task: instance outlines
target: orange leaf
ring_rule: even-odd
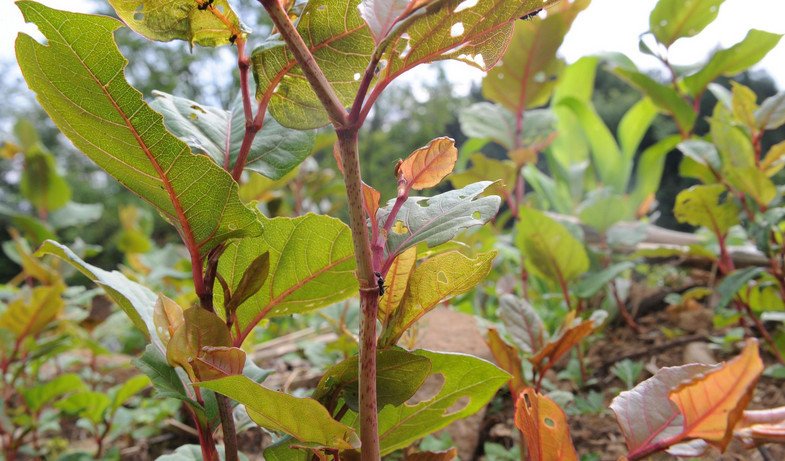
[[[226,376],[242,374],[246,359],[246,353],[241,349],[233,347],[204,347],[203,354],[197,357],[191,362],[196,376],[199,381],[207,381],[222,378]]]
[[[392,263],[385,279],[387,286],[384,294],[379,301],[379,305],[378,314],[380,322],[385,325],[387,320],[393,315],[398,308],[402,300],[407,289],[410,277],[414,270],[415,264],[417,260],[417,249],[414,245],[396,257]]]
[[[684,418],[684,437],[702,439],[721,451],[725,449],[733,434],[733,428],[740,419],[753,394],[755,385],[763,370],[763,364],[759,356],[757,340],[750,338],[741,354],[720,368],[682,384],[671,392],[669,397],[678,407]]]
[[[573,326],[574,318],[574,310],[566,317],[562,326],[562,332],[557,337],[553,338],[535,355],[527,358],[537,370],[542,370],[544,366],[550,367],[556,361],[584,338],[593,332],[600,325],[591,320],[587,320]],[[548,358],[547,363],[543,364],[543,361]]]
[[[488,330],[488,340],[486,341],[497,363],[503,370],[508,372],[512,377],[508,384],[512,395],[517,396],[524,390],[526,384],[523,380],[523,376],[521,360],[516,349],[502,340],[495,328]]]
[[[428,451],[421,452],[415,453],[406,457],[406,461],[450,461],[456,458],[457,454],[457,450],[454,447],[448,450],[436,452]]]
[[[559,406],[549,398],[538,393],[531,388],[526,388],[519,396],[516,402],[515,423],[518,428],[524,435],[529,453],[529,461],[562,461],[579,460],[571,440],[565,414]]]
[[[434,186],[440,183],[442,179],[452,172],[457,160],[457,150],[454,146],[454,140],[446,137],[441,137],[433,140],[426,146],[414,151],[409,157],[400,164],[398,171],[406,181],[406,187],[416,190],[420,190]]]

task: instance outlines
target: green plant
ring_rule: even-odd
[[[65,246],[47,240],[37,254],[56,254],[104,287],[151,343],[137,362],[161,395],[183,400],[198,429],[202,459],[215,460],[220,455],[212,434],[219,424],[223,427],[225,460],[238,459],[231,400],[244,404],[251,418],[260,426],[289,435],[266,452],[267,459],[326,458],[362,445],[361,459],[374,460],[481,408],[508,376],[492,365],[470,357],[424,351],[410,352],[394,347],[409,326],[444,299],[468,291],[488,274],[495,252],[478,253],[441,246],[465,229],[482,225],[497,214],[499,197],[480,197],[493,183],[478,182],[426,199],[410,193],[438,185],[452,170],[458,155],[451,139],[437,138],[402,161],[395,170],[397,197],[379,208],[380,194],[362,182],[356,136],[378,96],[397,76],[419,64],[442,59],[457,59],[487,70],[497,62],[517,18],[545,5],[534,1],[464,4],[454,0],[400,4],[386,1],[311,1],[305,6],[260,0],[278,31],[248,56],[244,48],[251,37],[226,1],[177,0],[177,8],[161,9],[162,0],[135,2],[109,0],[119,17],[138,33],[155,41],[184,40],[202,46],[232,45],[237,51],[241,94],[229,111],[160,93],[149,107],[123,77],[126,62],[116,49],[112,34],[121,24],[111,19],[52,10],[27,0],[17,3],[28,21],[36,23],[48,41],[45,46],[22,34],[15,45],[24,76],[55,123],[81,151],[132,191],[146,200],[176,228],[190,257],[193,287],[199,305],[186,308],[117,272],[107,272],[85,262]],[[297,398],[259,385],[266,373],[247,361],[242,347],[261,320],[315,310],[360,292],[360,353],[330,368],[311,399]],[[246,171],[279,180],[302,161],[314,139],[308,130],[331,122],[337,134],[336,159],[344,175],[349,213],[349,226],[324,215],[269,218],[240,198],[238,184]],[[444,374],[445,384],[435,397],[413,406],[402,405],[430,374]],[[471,397],[468,406],[445,417],[440,414],[462,397]],[[256,79],[256,105],[251,99],[250,70]],[[196,456],[192,447],[182,447],[183,456]],[[377,344],[376,319],[383,325]]]

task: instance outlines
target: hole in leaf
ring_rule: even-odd
[[[542,83],[546,81],[547,80],[547,76],[545,72],[540,71],[536,73],[533,77],[533,81],[537,83]]]
[[[713,13],[715,13],[717,11],[717,7],[716,5],[712,5],[710,8],[710,12]]]
[[[142,13],[134,13],[133,16],[134,21],[142,22],[144,19],[145,15]]]
[[[659,24],[661,26],[659,27],[663,27],[667,26],[668,22],[668,21],[664,19],[662,20],[661,20]]]
[[[406,403],[408,406],[414,406],[422,402],[425,402],[430,400],[437,396],[441,390],[445,382],[444,376],[440,373],[439,373],[429,375],[417,391]]]
[[[472,214],[472,216],[473,218],[479,220],[481,219],[481,215],[480,212],[476,211]]]
[[[437,281],[440,283],[445,284],[449,283],[449,281],[447,276],[444,271],[439,271],[437,275]]]
[[[452,415],[461,411],[467,407],[471,401],[471,398],[468,396],[463,396],[455,401],[450,407],[446,409],[442,416],[446,417]]]
[[[525,404],[527,409],[530,410],[532,409],[532,405],[530,400],[529,395],[524,393],[523,396]]]
[[[189,107],[194,110],[199,111],[205,114],[207,113],[204,109],[197,105],[193,105]]]
[[[359,81],[361,77],[361,74],[359,73],[355,73],[353,76],[354,81]]]
[[[317,6],[317,11],[324,11],[327,7],[327,5],[322,5],[318,7]]]
[[[188,117],[194,120],[198,120],[198,116],[196,114],[192,113],[188,114]]]
[[[462,22],[458,22],[458,23],[453,24],[450,30],[451,37],[457,37],[463,34],[464,32],[464,27]]]
[[[477,5],[478,1],[479,0],[463,0],[453,11],[453,13],[458,13],[462,11],[473,7]]]
[[[404,234],[408,232],[408,228],[404,225],[402,221],[398,221],[392,226],[391,230],[396,233],[399,234]]]
[[[555,421],[552,419],[548,417],[545,417],[543,420],[544,424],[548,427],[550,428],[554,428],[555,426]]]

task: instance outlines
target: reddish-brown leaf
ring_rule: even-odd
[[[755,385],[763,370],[763,364],[759,355],[757,339],[748,339],[745,348],[741,354],[720,368],[682,384],[670,393],[670,398],[678,407],[684,418],[684,438],[700,438],[723,452],[733,435],[733,428],[740,419],[753,394]]]
[[[452,172],[457,160],[457,150],[454,146],[454,140],[446,137],[442,137],[433,140],[426,146],[416,150],[400,164],[398,171],[403,177],[406,183],[405,187],[416,190],[420,190],[437,185],[448,175]]]
[[[501,368],[509,373],[512,377],[508,384],[512,395],[517,396],[524,390],[526,384],[523,380],[523,376],[521,360],[516,349],[503,341],[495,328],[488,330],[488,338],[487,343],[497,363]]]
[[[207,381],[222,378],[226,376],[242,374],[246,359],[246,353],[241,349],[234,347],[205,347],[201,355],[193,360],[192,364],[195,374],[199,381]]]
[[[559,406],[549,398],[538,393],[531,388],[527,388],[519,396],[516,402],[515,423],[518,428],[524,435],[529,453],[529,461],[562,461],[579,460],[571,440],[565,414]]]
[[[599,325],[592,320],[587,320],[573,326],[574,317],[574,311],[566,317],[562,326],[562,330],[560,334],[550,340],[537,354],[528,358],[537,370],[542,370],[546,365],[548,367],[556,361],[584,338],[593,332]],[[548,361],[544,363],[546,357]]]

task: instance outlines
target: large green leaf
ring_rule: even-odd
[[[123,310],[138,329],[162,351],[164,350],[163,346],[155,333],[155,326],[153,318],[154,308],[157,297],[150,289],[127,278],[121,273],[116,271],[108,272],[85,262],[75,254],[67,247],[51,240],[47,240],[36,253],[36,257],[46,254],[55,255],[65,260],[94,282],[103,288],[106,292]]]
[[[717,285],[716,290],[720,294],[720,299],[715,309],[721,309],[725,307],[742,288],[746,288],[748,283],[759,275],[765,271],[760,267],[748,267],[736,270],[729,274]]]
[[[71,395],[57,402],[54,406],[68,413],[87,419],[96,425],[104,422],[104,414],[111,404],[111,400],[105,393],[88,391]]]
[[[468,136],[474,138],[486,138],[494,141],[509,150],[515,148],[515,116],[510,111],[499,105],[488,102],[480,102],[472,105],[462,110],[459,114],[459,118],[462,132]]]
[[[11,302],[0,314],[0,327],[10,330],[18,341],[28,337],[33,338],[45,329],[58,315],[65,305],[65,301],[61,297],[66,287],[62,282],[51,286],[36,286],[29,295],[22,296]]]
[[[616,67],[612,70],[622,78],[641,91],[646,95],[660,108],[673,116],[677,124],[682,132],[687,133],[691,132],[697,116],[690,105],[671,87],[659,83],[644,73],[620,67]]]
[[[425,357],[417,355],[399,348],[390,349],[377,351],[377,402],[378,408],[383,408],[387,405],[399,406],[411,398],[427,377],[431,369],[430,361]],[[342,398],[348,407],[354,411],[358,411],[358,393],[359,356],[355,355],[332,367],[324,374],[315,391],[313,397],[329,407]]]
[[[724,0],[693,0],[686,2],[682,0],[659,0],[650,16],[650,29],[659,43],[669,47],[680,38],[689,37],[696,35],[715,19]]]
[[[228,0],[210,0],[212,6],[208,8],[199,6],[207,4],[208,0],[108,0],[118,15],[131,29],[149,39],[160,41],[183,40],[205,46],[216,46],[229,44],[232,36],[241,32],[243,27],[234,11],[232,10]]]
[[[748,135],[738,124],[736,120],[728,109],[723,104],[717,104],[709,121],[711,137],[712,142],[718,151],[723,169],[742,169],[756,166],[754,148]]]
[[[635,185],[630,195],[630,211],[637,211],[637,208],[650,196],[656,193],[659,189],[666,158],[667,154],[675,148],[682,139],[679,135],[671,135],[650,146],[641,154],[636,166]],[[628,219],[633,216],[627,216]]]
[[[706,227],[718,235],[724,235],[730,227],[739,223],[739,210],[729,196],[726,188],[720,184],[694,186],[681,192],[677,195],[674,207],[674,215],[679,222],[685,222],[692,225]]]
[[[203,255],[228,238],[259,235],[262,229],[253,211],[242,204],[237,193],[237,185],[228,173],[203,156],[192,154],[187,145],[166,131],[161,116],[147,106],[140,93],[128,85],[122,74],[127,62],[119,52],[113,40],[113,32],[121,24],[112,18],[64,12],[48,8],[30,1],[17,2],[27,21],[34,22],[47,39],[47,45],[41,45],[28,35],[20,34],[16,42],[17,57],[24,76],[37,95],[39,101],[58,127],[81,151],[124,185],[156,207],[175,226],[192,254]]]
[[[576,278],[589,269],[589,260],[583,245],[562,225],[539,211],[525,207],[521,207],[519,213],[520,219],[516,227],[515,243],[522,253],[528,270],[537,275],[559,283],[568,282]]]
[[[492,364],[483,360],[472,356],[417,350],[412,353],[428,358],[432,363],[431,376],[441,374],[445,380],[438,393],[427,400],[411,404],[407,403],[397,407],[387,406],[379,411],[379,426],[381,455],[406,447],[416,440],[444,427],[453,421],[464,418],[478,411],[487,404],[501,386],[509,379],[509,375]],[[357,426],[358,422],[356,413],[350,411],[342,421]],[[468,403],[453,408],[457,401],[465,402],[468,397]]]
[[[457,251],[448,251],[431,257],[417,267],[409,280],[406,293],[400,306],[391,316],[390,321],[379,340],[380,347],[394,345],[406,330],[410,327],[420,318],[445,299],[464,293],[470,290],[487,277],[490,270],[497,251],[478,254],[476,258],[469,258]]]
[[[684,83],[692,96],[696,97],[702,94],[708,84],[721,75],[732,76],[747,69],[757,63],[772,49],[777,45],[783,35],[752,29],[742,41],[727,49],[719,51],[712,56],[707,64],[694,74],[685,78]]]
[[[269,276],[259,291],[237,307],[237,319],[243,337],[264,318],[302,313],[323,307],[346,298],[357,292],[358,284],[354,271],[356,267],[352,240],[349,228],[338,219],[310,214],[297,218],[277,218],[263,221],[267,229],[261,238],[245,239],[230,243],[219,262],[218,271],[234,293],[245,271],[258,256],[269,251]],[[222,286],[216,281],[215,290],[215,301],[219,307],[224,303]]]
[[[775,129],[785,123],[785,90],[765,99],[758,109],[754,113],[756,124],[759,129],[763,129],[770,130]]]
[[[70,373],[68,374],[60,375],[45,383],[21,390],[28,409],[34,413],[39,412],[44,406],[66,393],[83,390],[85,386],[79,375]]]
[[[631,162],[636,153],[641,141],[651,125],[658,112],[656,107],[650,98],[643,98],[630,108],[624,115],[618,125],[618,139],[620,147],[627,161]]]
[[[777,189],[775,185],[764,172],[753,166],[743,168],[728,168],[725,172],[725,179],[729,185],[746,194],[753,198],[755,202],[761,205],[767,205],[778,196]]]
[[[333,419],[327,411],[318,401],[308,398],[300,398],[281,392],[270,390],[244,376],[230,376],[217,380],[199,383],[198,386],[221,393],[244,405],[251,419],[266,429],[285,432],[303,443],[314,443],[326,447],[348,449],[358,445],[359,440],[353,429]]]
[[[160,92],[155,92],[156,99],[150,103],[151,107],[162,114],[167,129],[189,145],[193,151],[207,155],[218,165],[227,169],[232,167],[236,162],[245,132],[245,119],[241,99],[235,99],[231,112],[217,108],[200,104],[194,101]],[[292,130],[283,127],[272,117],[266,114],[262,128],[254,139],[247,158],[246,169],[257,172],[271,179],[279,179],[296,167],[310,154],[315,135],[313,131]],[[226,153],[226,144],[229,137],[229,155],[227,160]]]
[[[146,388],[151,384],[151,380],[146,375],[139,375],[131,378],[111,390],[111,412],[113,413],[123,405],[127,402],[126,401]]]
[[[483,94],[486,98],[502,105],[515,114],[521,114],[527,108],[544,105],[548,100],[565,66],[564,62],[555,55],[577,14],[589,5],[589,0],[580,0],[572,2],[563,2],[549,9],[547,17],[543,20],[523,21],[516,21],[512,38],[501,63],[489,71],[482,84]],[[547,4],[533,4],[536,2],[522,2],[539,8],[547,7]]]
[[[368,65],[375,46],[367,26],[360,17],[358,9],[359,0],[312,0],[307,3],[300,16],[296,27],[341,102],[348,106],[352,102],[359,87],[360,77]],[[270,113],[284,126],[301,129],[315,128],[327,124],[329,120],[316,95],[311,88],[284,42],[275,36],[254,50],[252,54],[253,71],[257,84],[257,99],[268,100]]]
[[[408,248],[422,242],[426,242],[431,247],[441,244],[453,238],[468,228],[483,225],[495,216],[502,200],[497,196],[478,197],[493,183],[489,181],[482,181],[457,190],[453,190],[431,197],[409,197],[400,209],[395,218],[396,221],[388,235],[385,249],[388,256],[400,254]],[[384,226],[394,205],[395,199],[388,201],[387,206],[378,210],[377,217],[380,226]]]

